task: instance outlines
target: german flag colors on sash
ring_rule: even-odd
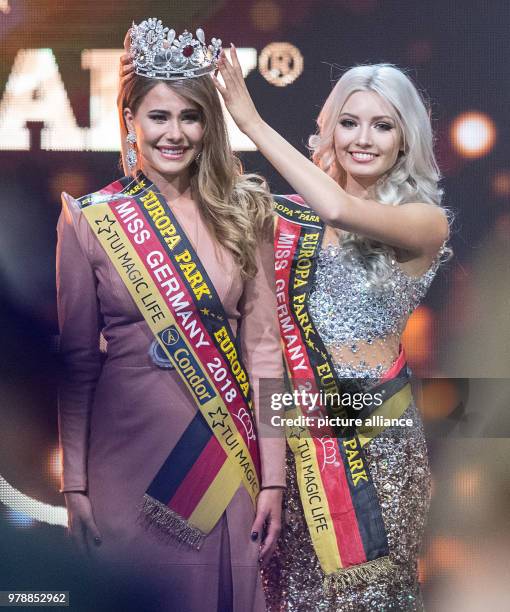
[[[294,455],[301,500],[313,545],[325,575],[325,588],[339,587],[369,581],[377,576],[392,570],[386,532],[377,493],[368,468],[363,447],[378,431],[365,430],[362,438],[353,426],[334,431],[330,426],[318,428],[313,425],[287,428],[287,441]],[[277,291],[280,305],[278,315],[290,388],[299,392],[340,394],[340,386],[333,364],[308,312],[308,296],[312,286],[317,257],[324,233],[324,224],[314,212],[303,205],[299,196],[275,197],[275,210],[278,216],[275,237],[275,262]],[[391,416],[402,415],[410,402],[409,384],[405,381],[394,385],[386,400],[376,411],[384,415],[391,404]],[[322,406],[322,414],[348,419],[360,417],[341,404]],[[293,406],[284,416],[297,421],[300,415],[311,416],[304,406]],[[405,372],[401,367],[399,381]]]
[[[148,488],[143,503],[143,514],[150,523],[197,549],[222,515],[240,485],[244,485],[254,504],[259,490],[259,460],[249,380],[225,312],[215,289],[188,238],[162,196],[142,173],[135,180],[126,177],[109,185],[102,190],[79,200],[82,212],[136,304],[167,358],[182,378],[198,408],[197,413]]]

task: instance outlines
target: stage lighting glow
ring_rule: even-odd
[[[15,527],[19,527],[24,528],[32,527],[35,523],[34,519],[27,514],[19,511],[8,509],[6,512],[6,517],[8,522]]]
[[[492,180],[492,187],[494,194],[498,197],[506,197],[510,196],[510,170],[501,170],[496,172]]]
[[[435,495],[437,486],[436,484],[436,480],[434,477],[434,475],[431,475],[431,479],[430,480],[431,484],[430,487],[431,497],[432,499]]]
[[[432,53],[432,45],[431,40],[419,39],[411,41],[408,47],[407,53],[409,60],[413,63],[419,64],[424,63],[430,60]]]
[[[4,96],[0,104],[0,148],[4,150],[30,150],[30,134],[25,122],[44,122],[45,126],[41,133],[41,148],[51,150],[84,150],[83,129],[78,127],[53,53],[51,49],[23,49],[18,52],[10,75],[6,85]]]
[[[259,70],[262,76],[270,83],[276,86],[283,87],[288,85],[296,80],[303,71],[304,64],[304,60],[302,55],[298,48],[289,43],[283,42],[276,42],[268,45],[263,49],[259,57]]]
[[[41,502],[30,497],[21,492],[8,483],[1,475],[0,478],[0,503],[4,504],[8,510],[15,513],[19,513],[34,520],[52,525],[67,527],[67,513],[65,507],[57,507]],[[19,516],[14,513],[14,517]]]
[[[88,184],[87,177],[82,173],[69,170],[52,175],[49,181],[49,188],[52,200],[58,205],[60,206],[60,198],[63,191],[77,197],[82,194],[86,193]]]
[[[476,561],[473,548],[472,546],[468,546],[466,542],[457,537],[437,536],[433,538],[428,555],[430,564],[437,571],[453,571],[461,573],[471,572]]]
[[[60,448],[56,447],[50,452],[48,465],[49,473],[57,483],[60,483],[61,478],[62,474],[62,456]]]
[[[425,367],[431,357],[432,350],[434,315],[433,311],[427,306],[421,305],[413,312],[408,321],[402,337],[402,343],[405,348],[406,354],[413,367]]]
[[[418,579],[421,584],[423,584],[426,582],[428,575],[428,565],[426,559],[422,557],[418,557]]]
[[[475,498],[478,494],[482,480],[480,470],[476,468],[467,468],[459,471],[455,476],[454,485],[457,495],[466,498]]]
[[[52,49],[20,49],[17,54],[0,103],[0,150],[31,150],[30,131],[26,126],[27,122],[44,123],[41,133],[41,149],[55,151],[119,151],[120,146],[116,100],[118,76],[118,60],[123,50],[99,49],[85,50],[82,54],[82,68],[90,71],[90,127],[79,127],[75,117]],[[238,151],[254,150],[255,146],[237,127],[223,105],[232,148]],[[257,51],[253,48],[240,48],[238,54],[245,78],[257,65]]]
[[[454,383],[447,379],[436,379],[424,383],[422,387],[421,397],[416,398],[423,415],[426,420],[435,420],[447,417],[458,406],[460,399],[459,391]]]
[[[118,65],[120,54],[119,50],[103,49],[83,50],[82,57],[82,68],[90,71],[90,123],[91,127],[87,132],[87,139],[86,146],[87,150],[101,151],[120,150],[120,135],[118,125],[118,112],[116,102],[118,83],[118,76],[112,68]]]
[[[498,216],[494,226],[495,230],[495,234],[498,238],[506,244],[510,235],[510,213],[505,213]]]
[[[450,138],[454,148],[460,156],[467,158],[479,158],[488,154],[492,149],[496,140],[497,131],[494,121],[487,115],[481,112],[475,111],[469,111],[458,116],[451,125],[450,132]]]
[[[272,31],[279,27],[281,23],[282,12],[280,7],[274,2],[270,0],[261,0],[254,3],[250,10],[250,17],[256,29],[263,31]]]

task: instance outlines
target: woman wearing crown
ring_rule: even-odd
[[[68,509],[70,533],[79,545],[99,558],[131,564],[137,575],[148,576],[159,592],[158,610],[263,610],[264,603],[258,566],[271,556],[279,533],[282,490],[285,486],[283,437],[260,437],[259,413],[270,389],[258,384],[262,378],[282,378],[276,306],[272,238],[272,200],[263,181],[255,175],[245,175],[230,148],[219,99],[209,73],[217,63],[221,40],[206,45],[203,32],[178,36],[154,18],[132,27],[129,40],[136,73],[122,83],[119,98],[121,127],[125,135],[125,161],[128,176],[77,200],[64,193],[62,214],[58,223],[57,278],[61,351],[66,369],[59,391],[59,422],[63,464],[62,488]],[[107,342],[106,358],[99,353],[100,333]]]
[[[346,72],[337,83],[318,117],[319,132],[311,141],[314,163],[305,158],[261,119],[247,91],[234,47],[231,64],[223,54],[218,65],[225,84],[214,81],[237,125],[300,196],[276,197],[277,221],[275,242],[276,281],[281,332],[287,369],[294,388],[315,392],[326,389],[334,400],[311,412],[304,401],[287,414],[312,414],[330,420],[320,428],[316,419],[308,426],[288,428],[289,457],[285,520],[277,562],[266,574],[271,610],[422,610],[417,575],[417,559],[429,501],[430,477],[422,425],[410,391],[409,375],[400,342],[405,323],[426,292],[438,268],[448,234],[447,216],[440,205],[439,172],[433,155],[430,119],[422,100],[408,76],[391,65],[358,66]],[[362,405],[356,410],[339,400],[341,390],[350,398],[364,394]],[[296,360],[296,339],[306,358]]]

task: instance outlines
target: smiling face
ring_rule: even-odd
[[[357,91],[349,96],[342,109],[334,133],[334,146],[337,161],[345,171],[347,175],[346,189],[351,192],[356,190],[356,186],[366,188],[374,184],[378,179],[392,168],[397,160],[401,143],[398,127],[394,117],[395,113],[391,105],[380,97],[377,93],[370,91]]]
[[[202,149],[204,129],[202,112],[197,104],[183,97],[163,83],[158,83],[144,97],[134,115],[129,107],[123,110],[127,128],[136,134],[136,147],[142,170],[151,178],[161,177],[171,182],[177,179],[189,179],[190,167]]]

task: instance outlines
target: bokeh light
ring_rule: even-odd
[[[36,521],[30,516],[24,512],[10,509],[6,509],[5,513],[7,520],[12,526],[20,528],[28,528],[33,526]]]
[[[0,475],[0,508],[2,504],[6,507],[9,520],[16,526],[29,526],[29,520],[47,523],[51,525],[67,526],[67,512],[65,508],[61,506],[54,506],[40,501],[22,492],[12,485]]]
[[[423,584],[426,582],[428,575],[428,563],[426,558],[421,556],[418,560],[418,578],[420,583]]]
[[[498,216],[496,220],[494,228],[496,237],[503,241],[507,242],[510,235],[510,213],[505,213]]]
[[[423,382],[421,396],[416,398],[423,415],[426,420],[436,420],[445,418],[456,409],[460,401],[460,394],[456,385],[448,379],[436,379]]]
[[[48,472],[52,478],[56,483],[60,484],[60,481],[62,473],[62,454],[60,448],[56,446],[50,453],[48,463]]]
[[[416,64],[421,64],[425,63],[431,59],[433,47],[431,40],[422,39],[418,39],[410,42],[407,50],[407,54],[409,62]]]
[[[494,194],[498,197],[510,197],[510,170],[498,170],[494,175],[492,179],[492,190]]]
[[[282,42],[283,43],[272,43],[266,46],[260,54],[258,64],[261,75],[271,84],[279,87],[283,87],[288,85],[295,81],[303,72],[304,60],[302,55],[298,48],[291,44]]]
[[[255,28],[264,32],[269,32],[277,29],[280,25],[282,17],[282,11],[280,6],[271,0],[261,0],[254,3],[250,9],[250,17]]]
[[[497,284],[501,280],[489,256],[495,248],[504,268],[510,231],[510,164],[505,153],[505,88],[490,87],[495,74],[504,74],[509,37],[496,30],[505,23],[488,2],[483,18],[494,12],[490,28],[480,28],[480,15],[464,6],[457,14],[443,2],[433,7],[365,0],[345,0],[284,2],[280,0],[197,0],[193,3],[172,4],[170,22],[177,29],[204,27],[207,37],[214,35],[247,47],[238,49],[245,75],[253,74],[248,84],[261,111],[274,128],[305,150],[305,138],[313,129],[313,120],[328,93],[337,63],[342,68],[362,62],[387,61],[410,68],[410,75],[430,95],[436,149],[445,189],[445,204],[456,216],[451,238],[456,256],[437,280],[423,305],[411,316],[402,339],[411,366],[417,377],[465,375],[450,346],[485,363],[491,347],[485,335],[467,351],[461,341],[478,327],[483,313],[483,294],[474,287],[475,274]],[[42,318],[52,322],[47,335],[57,334],[53,283],[54,228],[62,189],[77,197],[116,177],[118,139],[115,106],[118,62],[113,56],[130,22],[151,14],[163,16],[169,6],[156,1],[148,14],[144,3],[119,5],[84,4],[79,10],[64,2],[38,3],[35,11],[27,3],[0,0],[0,13],[6,26],[2,32],[5,62],[0,100],[6,96],[5,86],[19,50],[51,51],[55,58],[52,97],[59,88],[65,102],[59,107],[57,119],[62,122],[69,106],[77,127],[62,133],[78,145],[63,143],[45,151],[42,129],[44,116],[24,115],[22,130],[29,120],[31,150],[18,151],[19,140],[0,139],[6,180],[26,185],[28,194],[4,199],[18,205],[4,208],[12,216],[3,227],[26,250],[39,235],[47,243],[36,249],[28,267],[4,239],[5,273],[24,285],[19,308],[35,302]],[[477,547],[481,555],[491,551],[483,534],[474,545],[460,537],[486,508],[502,508],[486,522],[505,526],[504,479],[484,464],[494,457],[495,438],[489,450],[472,460],[463,451],[456,454],[457,462],[443,459],[442,449],[451,449],[453,435],[443,439],[433,434],[452,423],[463,400],[469,418],[465,389],[455,379],[424,381],[423,397],[416,398],[428,422],[433,504],[439,511],[430,515],[426,539],[433,548],[420,559],[419,573],[429,598],[438,575],[472,572]],[[27,424],[21,446],[32,451],[28,461],[6,453],[8,466],[0,480],[0,514],[11,525],[34,538],[48,526],[64,527],[68,521],[62,499],[56,495],[62,467],[57,442],[55,404],[54,412]],[[282,180],[255,152],[242,158],[246,168],[263,173],[276,193]],[[235,150],[252,151],[254,147],[234,129],[227,115],[232,143]],[[504,319],[493,306],[489,309],[496,336],[503,338]],[[42,217],[19,232],[14,224],[17,215],[31,219],[40,208]],[[27,107],[43,106],[45,89],[33,88]],[[487,553],[488,567],[493,573],[505,564]],[[33,275],[24,280],[23,268],[33,269]],[[26,228],[37,227],[26,243]],[[97,27],[84,29],[81,24],[91,22]],[[34,75],[44,82],[44,69]],[[490,155],[474,168],[473,161]],[[52,116],[55,109],[48,104],[47,115]],[[498,485],[498,497],[488,485]],[[106,341],[101,335],[101,348],[105,353]],[[463,27],[444,27],[460,21]],[[87,153],[63,154],[70,149]],[[479,409],[491,408],[490,399]],[[29,442],[37,436],[37,448]],[[388,37],[388,23],[394,36]]]
[[[479,492],[481,481],[481,473],[479,469],[480,468],[472,467],[461,469],[456,475],[454,482],[455,491],[458,496],[465,498],[471,498],[476,496]]]
[[[80,197],[87,193],[88,177],[84,174],[80,172],[70,171],[64,171],[52,175],[49,184],[51,196],[51,199],[60,206],[61,193],[64,191],[74,197]]]
[[[431,358],[433,342],[434,313],[429,307],[422,305],[413,312],[408,321],[402,338],[402,342],[405,348],[406,355],[413,368],[423,368],[428,364]]]
[[[454,148],[459,155],[466,158],[478,158],[487,155],[492,149],[496,141],[497,132],[495,123],[487,114],[477,111],[470,111],[460,114],[452,123],[450,129],[450,139]]]
[[[459,538],[443,536],[438,536],[433,539],[428,555],[431,564],[437,570],[444,571],[455,570],[465,565],[468,554],[465,544]]]
[[[447,573],[455,574],[458,576],[477,576],[480,570],[480,544],[470,538],[462,538],[454,536],[439,535],[432,538],[430,545],[425,556],[425,560],[428,579],[434,574]]]

